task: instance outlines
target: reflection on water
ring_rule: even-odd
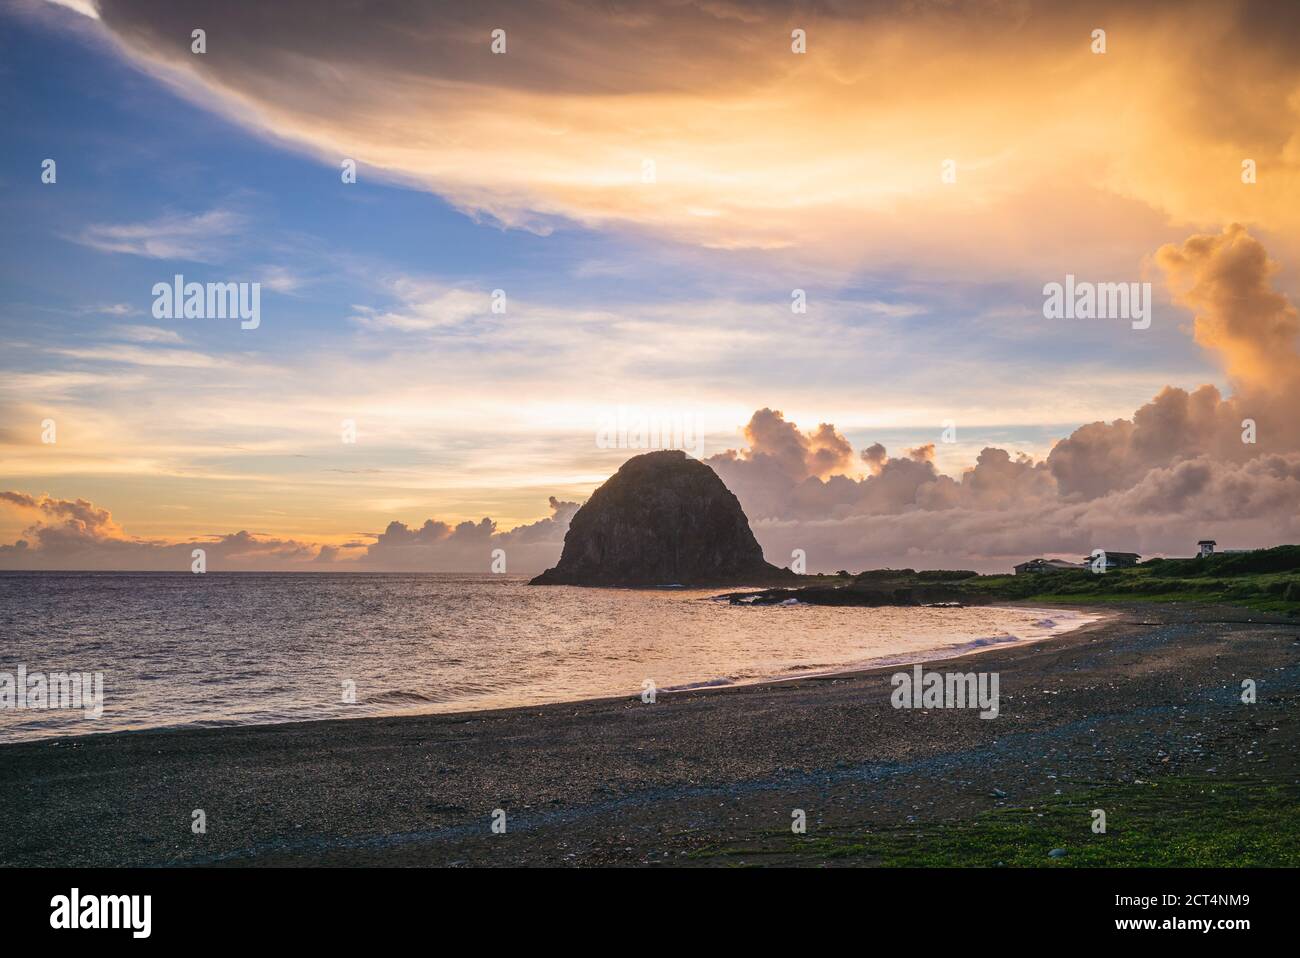
[[[710,599],[718,590],[607,590],[530,586],[519,576],[406,574],[116,574],[0,573],[0,670],[104,672],[104,712],[97,721],[73,712],[0,709],[0,741],[181,724],[246,724],[377,714],[481,709],[640,693],[647,678],[660,690],[803,675],[861,664],[935,658],[934,652],[1034,640],[1091,620],[1070,612],[1019,609],[742,607]],[[355,683],[355,704],[344,703],[346,683]]]

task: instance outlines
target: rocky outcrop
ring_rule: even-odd
[[[778,584],[797,579],[793,572],[767,564],[739,502],[710,467],[680,451],[660,451],[633,457],[593,493],[571,520],[558,565],[532,580],[532,584],[555,584],[609,586],[701,586]]]
[[[798,603],[816,605],[872,607],[895,606],[964,606],[992,604],[995,600],[993,596],[937,584],[894,588],[864,588],[852,586],[830,587],[779,588],[726,594],[719,597],[728,599],[733,605],[774,605]]]

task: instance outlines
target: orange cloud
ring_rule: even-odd
[[[102,23],[128,54],[192,96],[265,134],[308,150],[335,168],[345,156],[361,162],[363,175],[399,179],[439,193],[471,214],[542,232],[565,220],[646,230],[682,241],[717,248],[786,249],[811,264],[887,264],[975,271],[995,262],[1008,269],[1132,267],[1132,248],[1152,248],[1165,228],[1235,220],[1269,230],[1297,249],[1300,183],[1300,19],[1295,12],[1240,3],[1099,4],[1077,11],[1051,2],[847,4],[786,9],[686,2],[625,7],[591,2],[413,4],[322,16],[306,1],[216,7],[193,0],[98,0]],[[213,26],[206,55],[190,53],[190,29],[201,20]],[[1092,53],[1089,35],[1100,25],[1107,30],[1107,52]],[[808,32],[807,53],[792,53],[790,35],[795,26]],[[490,33],[507,29],[507,53],[490,53]],[[1239,172],[1246,158],[1257,164],[1257,183],[1244,185]],[[940,175],[952,160],[955,183]],[[1117,229],[1131,252],[1117,249]]]
[[[1176,302],[1195,312],[1195,341],[1219,355],[1233,381],[1247,391],[1273,394],[1286,393],[1295,396],[1300,378],[1300,355],[1297,351],[1297,338],[1300,334],[1300,314],[1284,295],[1273,288],[1270,281],[1279,268],[1268,256],[1262,244],[1236,223],[1215,235],[1194,235],[1181,244],[1167,244],[1156,253],[1156,261],[1164,270]]]

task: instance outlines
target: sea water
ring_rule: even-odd
[[[1093,620],[1088,614],[1028,608],[856,608],[801,605],[739,606],[715,599],[720,590],[637,590],[531,586],[520,576],[431,574],[3,573],[0,577],[0,673],[103,675],[102,705],[97,718],[90,709],[0,707],[0,741],[184,725],[221,726],[415,712],[443,712],[541,704],[613,696],[639,697],[648,686],[665,696],[674,690],[804,676],[878,664],[904,664],[1002,645],[1036,641]]]

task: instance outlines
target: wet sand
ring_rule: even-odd
[[[732,846],[761,850],[790,826],[792,808],[806,810],[809,834],[875,823],[950,820],[1076,786],[1179,774],[1296,776],[1300,769],[1300,622],[1229,608],[1163,605],[1106,609],[1107,619],[1051,639],[926,664],[934,671],[998,671],[1001,715],[981,720],[976,709],[895,710],[890,703],[892,666],[859,673],[668,694],[647,705],[637,696],[521,709],[223,728],[114,733],[0,746],[0,865],[564,865],[735,864],[700,852]],[[1259,685],[1256,705],[1239,702],[1245,677]],[[191,829],[195,809],[205,812],[206,834]],[[496,809],[505,811],[505,834],[491,831]]]

